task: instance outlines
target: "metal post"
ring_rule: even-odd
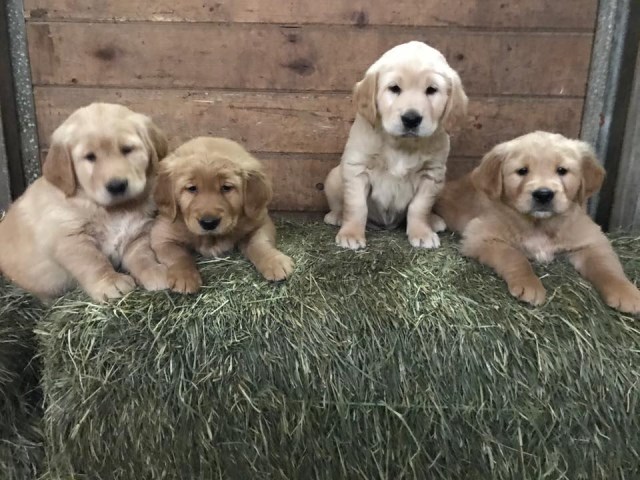
[[[1,212],[7,208],[11,200],[11,195],[9,177],[8,161],[6,153],[2,123],[2,110],[0,105],[0,212]],[[0,219],[2,218],[2,213],[0,213]]]
[[[32,182],[40,175],[40,158],[36,119],[26,34],[26,27],[22,0],[5,0],[0,7],[0,34],[7,40],[8,52],[8,59],[3,59],[2,77],[4,94],[2,100],[9,171],[11,180],[11,192],[14,199]],[[11,121],[9,126],[9,116]]]
[[[631,102],[626,124],[626,128],[620,161],[618,179],[616,187],[615,196],[611,217],[610,228],[640,231],[640,49],[637,55]]]
[[[590,203],[589,211],[598,223],[607,229],[616,187],[619,160],[622,153],[622,143],[629,104],[633,71],[640,33],[640,3],[635,0],[600,0],[597,25],[592,57],[589,83],[582,122],[581,138],[592,144],[607,171],[607,178],[600,193],[594,197]]]

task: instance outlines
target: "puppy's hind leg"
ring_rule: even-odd
[[[330,171],[325,181],[324,188],[330,210],[324,217],[324,222],[331,225],[341,226],[342,222],[343,197],[342,178],[341,169],[339,165]]]

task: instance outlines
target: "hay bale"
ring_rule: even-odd
[[[36,322],[45,312],[40,303],[19,289],[8,284],[0,277],[0,477],[4,480],[24,480],[34,478],[40,467],[44,451],[41,442],[41,393],[38,385],[39,379],[38,361],[34,358],[36,351],[36,340],[33,331]]]
[[[638,478],[640,459],[640,331],[637,322],[606,307],[590,286],[562,261],[540,270],[551,300],[538,310],[512,300],[502,282],[486,268],[461,257],[454,237],[445,237],[441,250],[423,251],[410,248],[402,233],[370,233],[368,251],[354,253],[334,247],[335,230],[324,226],[288,224],[280,229],[282,249],[298,261],[295,276],[278,286],[264,282],[246,261],[236,256],[201,263],[207,286],[196,296],[136,292],[108,307],[94,306],[78,293],[57,304],[41,328],[44,360],[45,419],[50,478],[130,479],[399,478],[588,478]],[[640,239],[619,238],[614,242],[632,279],[640,278]]]

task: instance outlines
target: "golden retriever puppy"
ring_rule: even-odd
[[[167,143],[164,136],[148,117],[134,112],[121,105],[95,103],[76,111],[53,132],[50,148],[43,166],[43,173],[10,208],[0,226],[0,271],[15,283],[44,300],[60,295],[77,283],[96,301],[119,297],[133,289],[136,281],[145,288],[151,290],[166,288],[166,268],[157,262],[150,246],[149,234],[154,210],[151,193],[157,163],[167,154]],[[132,275],[116,272],[119,267]]]
[[[545,300],[545,289],[533,270],[529,259],[545,263],[550,262],[557,254],[565,253],[578,272],[594,285],[608,305],[623,312],[640,313],[640,292],[626,277],[620,263],[607,238],[587,214],[585,208],[586,200],[599,189],[604,178],[604,171],[598,163],[590,146],[584,142],[569,139],[561,135],[537,131],[498,145],[489,152],[475,170],[463,178],[447,184],[434,209],[445,221],[448,227],[462,234],[462,253],[491,267],[506,281],[511,294],[524,302],[540,306]]]
[[[447,130],[466,116],[467,100],[459,77],[440,52],[421,42],[414,41],[394,47],[388,51],[368,69],[363,79],[355,85],[354,94],[357,112],[340,164],[330,172],[325,182],[325,189],[330,211],[325,217],[325,223],[341,226],[335,241],[341,247],[356,249],[366,247],[365,227],[390,229],[398,227],[406,220],[408,238],[413,247],[433,248],[440,245],[439,236],[433,231],[445,228],[440,219],[429,216],[432,206],[444,183],[446,161],[451,147]]]
[[[237,246],[265,278],[272,281],[284,280],[293,270],[293,260],[276,249],[275,228],[268,214],[267,207],[272,195],[271,187],[263,171],[262,164],[237,143],[223,138],[200,137],[191,140],[181,146],[162,162],[155,197],[160,213],[153,226],[151,236],[152,246],[160,261],[167,266],[169,287],[176,292],[192,293],[198,290],[202,283],[192,252],[197,252],[204,256],[215,257],[231,250]]]

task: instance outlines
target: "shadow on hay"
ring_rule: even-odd
[[[93,306],[77,293],[56,304],[40,330],[44,361],[45,419],[50,478],[130,479],[405,478],[633,478],[639,471],[640,331],[636,322],[605,307],[591,287],[562,261],[540,271],[551,298],[541,309],[528,308],[511,299],[502,282],[483,267],[461,258],[450,236],[439,251],[412,250],[401,233],[371,234],[369,249],[356,253],[334,248],[335,231],[322,225],[285,225],[281,248],[298,262],[295,276],[282,285],[268,284],[239,256],[201,263],[208,286],[197,296],[135,293],[108,307]],[[615,244],[632,279],[640,277],[640,239],[618,238]]]
[[[9,285],[0,278],[0,479],[5,480],[25,480],[35,478],[42,466],[44,451],[42,444],[41,420],[42,416],[42,394],[39,386],[40,368],[36,353],[36,340],[33,331],[35,324],[44,314],[44,309],[40,303],[21,290]]]

